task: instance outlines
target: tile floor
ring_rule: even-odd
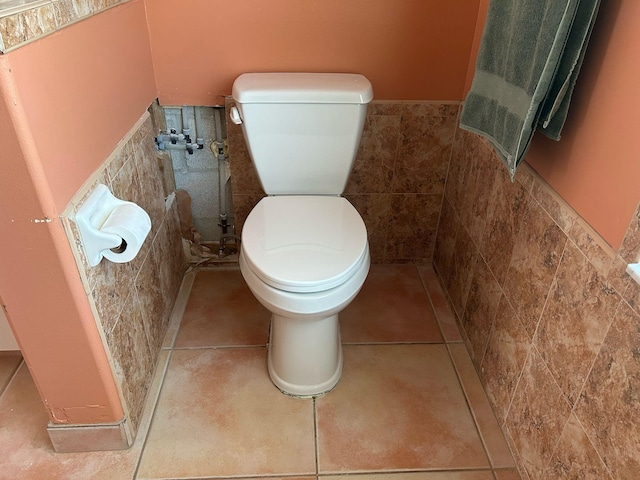
[[[0,479],[190,479],[256,477],[339,480],[348,474],[358,474],[357,480],[519,480],[514,463],[470,360],[432,269],[407,265],[374,265],[358,298],[340,315],[345,359],[342,379],[331,393],[312,399],[297,399],[283,395],[271,384],[266,368],[266,346],[270,315],[254,300],[237,269],[211,269],[188,273],[165,341],[138,438],[128,451],[57,454],[52,451],[46,432],[47,418],[25,364],[15,355],[0,354]]]

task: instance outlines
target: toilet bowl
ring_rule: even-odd
[[[285,393],[297,396],[311,396],[330,391],[339,380],[342,370],[342,353],[338,315],[358,293],[368,273],[370,260],[366,229],[363,220],[353,206],[342,195],[356,156],[366,117],[367,106],[373,96],[371,83],[359,74],[267,73],[241,74],[234,82],[232,95],[236,105],[230,110],[230,119],[241,127],[251,159],[261,185],[267,195],[251,211],[243,225],[240,258],[240,269],[252,293],[272,314],[268,356],[268,370],[273,383]]]
[[[330,391],[339,380],[342,370],[342,352],[337,314],[353,300],[363,284],[369,270],[370,260],[366,229],[362,220],[353,206],[345,198],[334,196],[275,196],[262,199],[251,212],[243,227],[243,241],[239,259],[241,272],[250,289],[259,302],[272,313],[272,318],[268,355],[268,370],[272,381],[282,392],[297,396],[311,396]]]

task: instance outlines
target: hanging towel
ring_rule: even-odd
[[[536,126],[551,138],[558,139],[568,111],[568,106],[599,4],[599,0],[491,0],[489,7],[472,85],[464,104],[460,121],[461,128],[477,133],[487,138],[502,158],[512,178],[528,148]]]

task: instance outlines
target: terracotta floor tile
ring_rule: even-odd
[[[367,279],[358,295],[351,304],[340,313],[341,334],[343,343],[411,342],[443,342],[442,338],[427,295],[415,266],[411,265],[372,265]]]
[[[462,342],[462,337],[454,314],[450,307],[436,274],[431,266],[419,266],[418,269],[428,293],[438,323],[444,336],[446,342]]]
[[[0,450],[0,478],[16,480],[51,479],[78,480],[129,480],[133,477],[142,446],[141,440],[128,450],[120,451],[57,454],[53,450],[46,430],[48,418],[27,368],[23,363],[0,400]]]
[[[359,345],[344,347],[345,365],[342,379],[336,388],[326,396],[317,399],[318,451],[319,472],[324,473],[427,469],[459,469],[488,468],[488,462],[447,351],[445,345]]]
[[[494,480],[492,473],[487,470],[483,471],[431,472],[392,473],[366,474],[356,476],[357,480]],[[333,476],[320,476],[318,480],[353,480],[354,476],[340,475]]]
[[[442,340],[437,320],[448,342],[461,342],[455,323],[446,325],[453,317],[431,268],[406,265],[374,265],[361,294],[341,316],[343,341],[355,343],[344,347],[345,360],[343,377],[334,391],[317,399],[314,424],[314,400],[292,398],[280,393],[270,382],[266,367],[266,345],[270,315],[249,292],[238,269],[192,271],[193,285],[185,307],[182,323],[177,312],[159,361],[158,370],[134,447],[126,451],[64,454],[54,453],[46,431],[48,418],[24,363],[15,373],[19,360],[4,361],[0,353],[0,387],[13,376],[0,401],[0,478],[22,479],[115,480],[183,479],[227,477],[298,480],[320,480],[347,480],[345,473],[360,473],[350,480],[494,480],[478,431],[482,434],[494,468],[505,463],[495,458],[505,452],[493,450],[483,425],[486,416],[476,411],[477,429],[447,350],[453,353],[472,407],[477,410],[475,396],[482,396],[477,382],[469,387],[465,379],[473,373],[463,344],[432,344]],[[506,468],[495,471],[496,480],[520,480],[516,470]],[[154,412],[155,392],[162,387]],[[170,350],[174,334],[178,350]],[[434,313],[424,286],[432,296]],[[199,348],[225,346],[247,348]]]
[[[295,475],[315,475],[313,420],[313,401],[293,398],[283,395],[270,382],[266,368],[266,348],[235,348],[231,349],[178,350],[173,352],[139,469],[138,478],[184,478],[218,476]]]
[[[239,269],[220,269],[218,270],[204,270],[197,273],[176,340],[175,347],[221,346],[237,345],[267,345],[270,314],[255,298],[246,285]]]
[[[515,468],[515,463],[502,432],[479,379],[468,352],[463,344],[451,344],[449,347],[454,364],[459,377],[469,405],[482,438],[492,467],[497,468]]]
[[[505,470],[498,470],[494,471],[496,480],[521,480],[521,478],[517,470],[513,469],[509,469]]]

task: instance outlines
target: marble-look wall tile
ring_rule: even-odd
[[[53,3],[55,17],[57,26],[60,26],[72,23],[76,21],[80,18],[80,14],[77,10],[74,0],[58,0]]]
[[[520,375],[530,348],[530,341],[526,331],[512,307],[504,296],[501,296],[491,330],[490,335],[479,373],[489,397],[491,399],[499,419],[504,421]]]
[[[540,479],[546,466],[550,461],[557,442],[571,413],[571,409],[534,347],[530,352],[512,400],[505,424],[513,439],[517,448],[524,467],[532,479]]]
[[[491,201],[487,208],[486,224],[480,246],[480,251],[501,287],[505,280],[513,252],[530,199],[524,187],[518,182],[511,182],[505,170],[500,168],[495,174],[490,195]],[[491,183],[487,182],[487,186]]]
[[[637,353],[640,349],[640,288],[624,270],[640,253],[640,210],[634,214],[621,248],[616,252],[525,163],[511,183],[495,153],[484,158],[480,153],[488,142],[462,130],[456,134],[434,254],[434,264],[479,375],[525,479],[585,478],[610,480],[636,478],[640,465],[637,454],[640,443],[640,363]],[[470,267],[469,259],[475,258],[467,302],[461,302],[461,282],[452,281]],[[482,164],[492,158],[499,167],[493,171]],[[487,211],[483,226],[477,204]],[[476,178],[479,171],[486,172],[482,183]]]
[[[237,236],[241,234],[242,229],[244,222],[251,211],[255,206],[264,196],[264,194],[239,194],[233,193],[232,197],[234,216],[234,224]]]
[[[471,281],[467,300],[461,323],[469,342],[471,359],[478,368],[481,364],[486,348],[502,293],[500,286],[493,276],[491,271],[482,257],[478,257]]]
[[[401,140],[394,170],[392,189],[394,193],[418,193],[443,194],[449,158],[456,128],[459,104],[405,103],[402,105]]]
[[[160,259],[156,248],[147,256],[136,278],[135,287],[135,291],[139,299],[141,309],[143,313],[143,318],[146,336],[149,347],[152,351],[157,351],[160,349],[166,330],[169,312],[165,312],[165,304],[163,296],[162,283],[160,277]]]
[[[516,239],[509,267],[503,288],[515,310],[522,320],[530,335],[533,336],[558,265],[567,239],[561,230],[541,208],[535,201],[530,201],[524,215],[525,220]]]
[[[441,195],[405,194],[392,194],[387,227],[385,255],[385,263],[394,263],[400,260],[432,259],[432,255],[442,199]]]
[[[25,10],[8,16],[0,17],[0,52],[4,53],[19,47],[29,42],[55,32],[72,23],[116,5],[123,3],[129,0],[50,0],[47,4],[25,9]]]
[[[260,184],[251,160],[243,135],[241,126],[229,121],[226,122],[227,132],[227,138],[230,162],[232,191],[234,195],[265,195]],[[225,111],[229,112],[231,108],[235,106],[235,102],[227,96],[225,104]]]
[[[441,213],[436,238],[434,245],[433,263],[439,274],[442,279],[446,279],[450,276],[453,263],[453,257],[457,233],[460,226],[460,222],[457,216],[455,209],[449,202],[446,195],[441,208]]]
[[[368,114],[366,121],[360,146],[345,192],[346,194],[367,193],[386,193],[391,191],[391,182],[393,177],[396,155],[400,138],[401,115],[376,115]]]
[[[586,258],[572,243],[568,241],[553,287],[539,325],[534,342],[554,378],[563,391],[568,401],[573,405],[587,376],[590,367],[601,346],[621,298],[615,291],[596,271]]]
[[[622,302],[581,394],[575,413],[582,423],[587,434],[615,478],[630,480],[637,478],[640,467],[639,447],[640,443],[640,349],[640,316]]]
[[[162,173],[156,157],[150,116],[145,114],[118,145],[109,157],[74,197],[62,216],[83,282],[108,352],[113,364],[114,374],[122,396],[123,406],[133,430],[137,429],[149,384],[167,327],[169,316],[177,295],[185,268],[176,202],[165,202],[162,184]],[[113,263],[103,259],[96,267],[89,267],[74,219],[75,213],[99,183],[107,185],[116,197],[137,203],[150,214],[152,228],[137,256],[129,263]]]
[[[629,263],[637,262],[639,260],[640,252],[640,204],[636,210],[634,215],[631,220],[629,226],[623,239],[622,245],[620,248],[619,253],[626,262]]]
[[[400,102],[373,102],[369,105],[361,142],[344,195],[353,203],[367,225],[372,261],[376,263],[429,263],[433,256],[446,176],[448,170],[459,107],[456,103]],[[227,131],[230,159],[236,234],[241,234],[242,225],[251,209],[264,194],[255,173],[240,127],[228,121]],[[226,109],[235,105],[231,98],[226,99]]]
[[[571,239],[594,267],[600,276],[605,278],[609,277],[611,270],[615,263],[616,257],[616,253],[613,248],[608,245],[583,219],[578,217],[573,224],[568,234]],[[618,291],[620,294],[624,289]]]
[[[35,39],[52,32],[56,30],[56,22],[54,12],[53,4],[46,4],[35,8],[8,16],[0,18],[0,37],[2,45],[2,52],[5,52],[18,46],[24,43]]]
[[[166,318],[163,318],[163,323],[168,322],[172,310],[173,304],[179,292],[185,269],[183,256],[179,254],[182,250],[182,245],[179,218],[177,210],[177,202],[173,201],[167,213],[162,226],[153,245],[153,250],[157,260],[158,271],[164,303],[163,314]]]
[[[461,149],[455,151],[451,161],[451,165],[447,185],[447,195],[456,209],[463,224],[476,245],[481,244],[487,221],[492,192],[491,186],[498,166],[493,159],[493,151],[486,145],[476,142],[472,134],[465,132],[460,141],[462,142]]]
[[[535,179],[532,185],[531,195],[545,211],[555,222],[562,230],[567,235],[572,227],[578,216],[576,212],[554,191],[547,186],[541,179]]]
[[[475,265],[478,259],[478,254],[475,248],[472,240],[465,228],[461,227],[457,231],[453,254],[453,260],[449,276],[443,280],[447,289],[453,306],[460,319],[463,315],[474,271]]]
[[[129,420],[135,432],[138,427],[143,405],[140,399],[144,399],[150,383],[155,365],[155,358],[152,354],[146,338],[143,312],[135,294],[128,296],[122,308],[122,313],[113,329],[107,337],[112,357],[117,375],[124,380],[121,384],[121,388],[124,399],[128,408]]]
[[[388,220],[390,216],[391,208],[391,194],[379,195],[371,194],[344,195],[354,206],[360,214],[364,222],[367,229],[371,259],[372,263],[385,263]]]
[[[576,416],[571,415],[560,438],[560,440],[551,460],[544,473],[544,478],[551,480],[569,479],[600,480],[613,480],[608,470],[600,458]]]

